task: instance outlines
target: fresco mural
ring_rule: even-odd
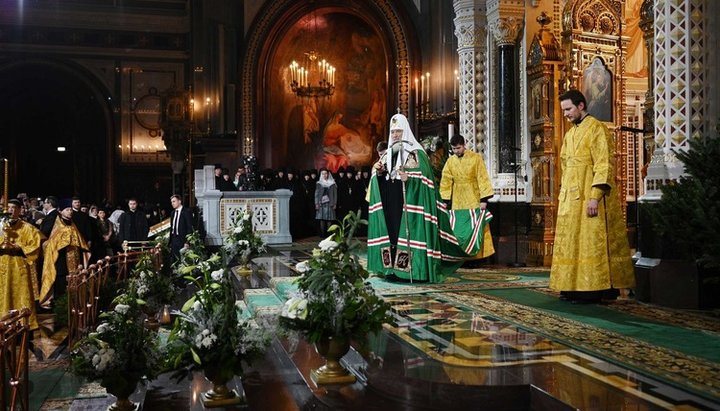
[[[334,172],[341,167],[370,165],[378,141],[387,139],[387,61],[385,49],[378,33],[362,19],[350,14],[331,12],[324,13],[320,10],[299,20],[281,40],[271,60],[267,88],[266,136],[259,139],[260,149],[266,157],[272,159],[271,167],[291,167],[299,170],[326,167]],[[336,88],[333,96],[326,98],[299,98],[293,94],[290,85],[289,65],[294,60],[299,61],[303,54],[311,50],[315,51],[337,68]]]
[[[645,78],[649,75],[648,68],[648,56],[644,41],[643,33],[639,26],[640,20],[640,9],[644,0],[627,0],[625,4],[626,28],[624,35],[630,38],[627,49],[626,70],[625,75],[628,77]]]

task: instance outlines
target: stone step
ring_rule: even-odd
[[[247,308],[248,315],[252,318],[258,318],[268,316],[276,316],[280,314],[285,300],[281,300],[272,289],[266,288],[260,289],[247,289],[243,291],[243,301]]]

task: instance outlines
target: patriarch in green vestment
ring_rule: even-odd
[[[469,223],[479,224],[482,234],[482,226],[489,221],[489,215],[483,210],[466,210],[453,221],[467,221],[456,225],[467,234],[461,236],[453,232],[447,208],[441,200],[435,183],[432,169],[428,156],[415,138],[404,115],[396,114],[391,118],[387,152],[374,166],[369,189],[368,272],[384,275],[390,279],[438,283],[458,268],[462,261],[478,252],[478,245],[481,241],[468,245],[466,235],[470,237],[475,229]]]

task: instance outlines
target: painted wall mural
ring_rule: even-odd
[[[629,37],[630,40],[627,48],[626,71],[625,75],[628,77],[643,78],[647,78],[648,74],[648,57],[646,48],[644,42],[643,33],[639,26],[640,18],[640,9],[644,0],[627,0],[625,4],[626,26],[626,31],[624,35]]]
[[[333,171],[341,167],[370,165],[378,141],[387,139],[388,66],[385,47],[377,31],[355,15],[320,10],[301,19],[289,29],[278,45],[271,59],[266,91],[266,136],[259,139],[259,149],[271,162],[272,167],[292,167],[300,170],[325,167]],[[290,63],[294,60],[298,61],[310,50],[318,52],[320,60],[325,59],[337,68],[335,94],[328,98],[300,98],[294,95],[290,86]]]

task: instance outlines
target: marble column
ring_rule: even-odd
[[[459,61],[458,68],[459,86],[458,107],[459,133],[466,138],[466,147],[472,151],[483,152],[485,148],[486,128],[486,88],[487,78],[486,71],[487,49],[486,12],[484,0],[454,0],[453,6],[456,16],[454,20],[455,26],[455,34],[458,39],[458,51]]]
[[[498,113],[498,131],[499,153],[498,163],[500,173],[514,173],[516,167],[515,163],[517,146],[516,141],[517,129],[515,111],[516,113],[516,102],[515,97],[517,93],[517,86],[515,76],[515,69],[514,58],[516,53],[514,44],[501,44],[498,49],[498,81],[497,85]]]
[[[712,0],[654,0],[654,19],[653,23],[654,37],[652,53],[654,57],[653,65],[654,73],[653,95],[654,99],[654,136],[655,148],[645,180],[645,194],[641,200],[646,201],[658,200],[661,196],[661,186],[675,180],[683,174],[684,168],[676,156],[677,151],[688,149],[690,139],[708,135],[710,131],[709,98],[708,85],[711,80],[708,61],[711,44],[708,40],[708,9]]]
[[[498,67],[496,105],[497,110],[498,144],[498,173],[515,173],[516,152],[519,144],[519,128],[516,116],[517,108],[517,98],[519,87],[516,76],[516,43],[524,21],[524,2],[510,1],[494,1],[488,3],[488,26],[494,37],[497,45],[497,57]]]

